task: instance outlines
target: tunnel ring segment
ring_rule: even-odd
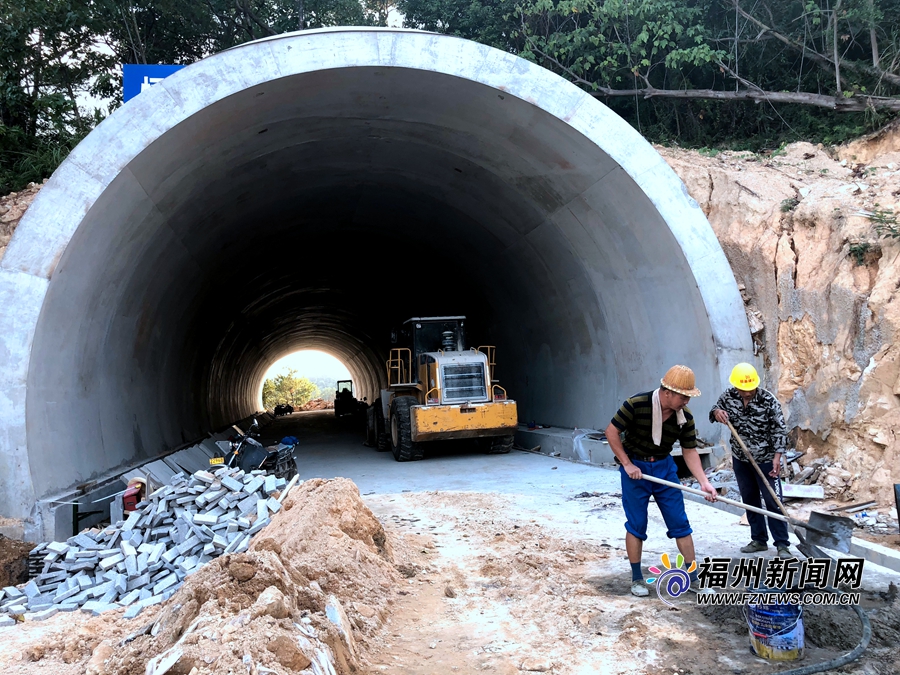
[[[367,28],[339,28],[282,35],[239,46],[197,62],[167,78],[123,106],[104,121],[76,147],[51,178],[23,218],[0,265],[0,514],[12,518],[31,519],[35,502],[61,486],[35,485],[28,450],[26,392],[33,340],[41,309],[55,270],[67,246],[90,209],[120,172],[155,140],[189,117],[233,94],[273,80],[322,70],[368,67],[423,70],[472,81],[528,103],[561,121],[603,150],[645,194],[666,224],[690,267],[709,325],[712,359],[699,373],[705,382],[724,387],[732,364],[752,358],[752,348],[741,298],[727,260],[703,212],[665,161],[632,127],[589,94],[547,70],[511,54],[458,38],[410,30]]]

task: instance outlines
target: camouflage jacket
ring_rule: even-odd
[[[715,422],[714,411],[720,409],[728,413],[730,421],[758,463],[771,461],[776,453],[784,453],[786,448],[786,427],[780,403],[773,394],[760,387],[755,396],[745,407],[736,388],[729,388],[719,398],[709,415],[710,422]],[[744,454],[736,438],[732,434],[731,445],[733,456],[742,461],[746,461]]]

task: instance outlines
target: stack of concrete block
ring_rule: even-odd
[[[41,543],[33,552],[43,553],[43,567],[40,573],[21,588],[9,587],[0,590],[0,626],[15,623],[15,616],[24,616],[25,620],[43,620],[59,612],[81,610],[96,614],[126,606],[126,618],[134,617],[145,607],[164,601],[178,589],[186,577],[217,556],[246,551],[252,536],[267,525],[282,505],[272,494],[284,489],[286,481],[257,470],[248,474],[238,469],[220,468],[214,472],[198,471],[189,478],[179,473],[166,485],[150,494],[127,518],[101,530],[87,530],[62,542]]]

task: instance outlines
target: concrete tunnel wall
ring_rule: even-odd
[[[550,72],[507,53],[457,38],[397,29],[346,28],[295,33],[246,44],[186,67],[126,104],[95,129],[58,169],[22,220],[0,268],[0,514],[35,522],[34,502],[194,439],[257,410],[261,376],[274,360],[299,348],[321,348],[344,360],[370,400],[381,384],[390,328],[412,315],[464,313],[471,344],[498,345],[498,377],[520,406],[520,419],[558,425],[602,428],[626,395],[654,387],[667,366],[680,361],[694,368],[704,397],[695,402],[702,436],[716,438],[705,415],[735,362],[753,358],[749,331],[734,277],[704,215],[665,162],[631,127],[594,98]]]

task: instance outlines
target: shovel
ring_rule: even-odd
[[[807,530],[807,538],[790,527],[794,524],[789,519],[788,525],[801,542],[801,550],[807,557],[824,557],[824,552],[818,549],[817,545],[850,554],[850,545],[855,524],[850,518],[825,514],[813,511],[810,515],[808,525],[799,525]],[[781,500],[775,492],[750,452],[746,445],[729,420],[727,425],[746,457],[762,480],[770,494],[784,516],[789,517],[787,512]],[[803,548],[811,548],[812,556],[807,551]]]
[[[781,514],[775,513],[722,497],[716,497],[718,501],[785,522],[791,525],[805,529],[807,533],[807,540],[811,543],[848,553],[852,530],[855,526],[852,520],[848,518],[815,513],[811,514],[810,522],[801,521]],[[642,479],[693,494],[706,497],[707,493],[697,489],[687,487],[683,485],[643,474]],[[812,516],[825,517],[826,521],[813,520]],[[835,525],[834,520],[841,521]]]

